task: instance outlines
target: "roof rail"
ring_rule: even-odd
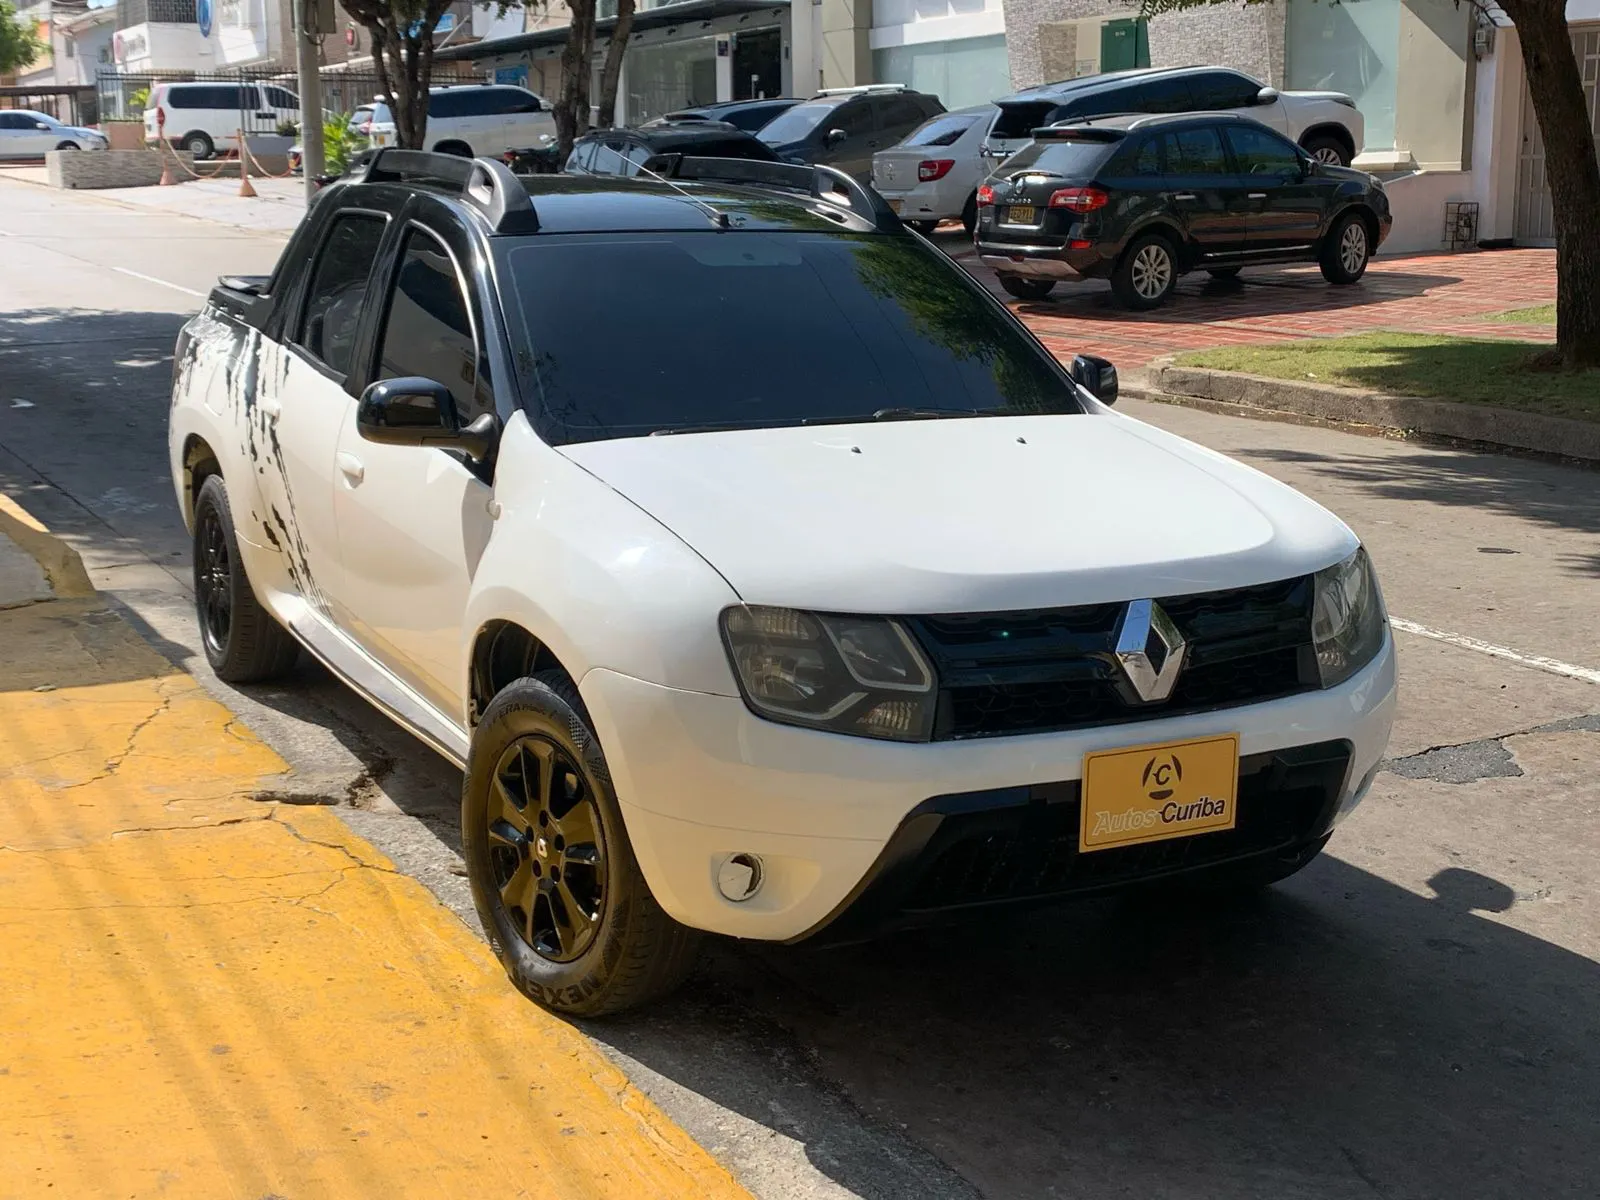
[[[460,194],[483,214],[497,233],[533,233],[540,228],[529,191],[504,162],[487,158],[468,159],[454,155],[395,148],[381,148],[360,154],[350,163],[353,183],[405,182],[436,185]]]
[[[882,197],[845,173],[823,165],[815,166],[758,160],[686,156],[675,152],[654,156],[644,164],[654,172],[669,179],[739,183],[807,192],[811,197],[836,206],[847,208],[882,231],[891,232],[901,228],[901,221]]]
[[[869,84],[820,89],[814,94],[818,96],[825,96],[859,94],[878,92],[903,91],[908,90],[907,85],[903,83],[874,83]]]

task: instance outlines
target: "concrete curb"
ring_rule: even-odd
[[[1442,437],[1492,447],[1600,463],[1600,424],[1497,408],[1255,376],[1239,373],[1175,365],[1167,358],[1150,364],[1150,378],[1156,398],[1178,403],[1194,400],[1245,416],[1300,416],[1344,427],[1366,427],[1378,432]]]
[[[0,535],[8,538],[36,561],[43,572],[56,598],[79,598],[95,595],[95,590],[88,577],[78,552],[54,535],[6,495],[0,492]]]

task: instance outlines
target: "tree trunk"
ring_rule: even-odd
[[[630,35],[635,11],[635,0],[618,0],[616,23],[612,31],[601,76],[600,93],[598,109],[598,125],[604,129],[615,126],[616,95],[620,79],[620,71]]]
[[[558,136],[559,153],[563,159],[570,154],[573,142],[588,128],[591,62],[594,38],[596,0],[572,0],[569,6],[570,22],[567,41],[561,57],[562,75],[561,95],[555,106],[554,115]]]
[[[1566,19],[1564,0],[1502,0],[1502,7],[1515,24],[1521,44],[1530,95],[1545,147],[1545,171],[1550,190],[1557,245],[1557,344],[1565,366],[1600,366],[1600,168],[1586,101]]]

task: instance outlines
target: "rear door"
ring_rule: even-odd
[[[31,113],[19,112],[0,112],[0,158],[31,158],[42,157],[47,151],[55,148],[57,139],[52,132],[40,131],[37,127],[40,122]]]
[[[1164,132],[1165,194],[1172,211],[1179,220],[1195,250],[1205,257],[1239,254],[1246,248],[1248,214],[1252,202],[1246,199],[1247,189],[1234,171],[1224,147],[1220,130],[1214,125],[1194,125]]]
[[[1309,247],[1321,234],[1328,191],[1317,177],[1310,175],[1304,154],[1285,138],[1259,125],[1240,123],[1223,127],[1235,167],[1247,188],[1246,243],[1250,252],[1277,252]]]

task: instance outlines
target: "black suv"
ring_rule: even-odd
[[[772,149],[753,135],[722,122],[688,121],[642,127],[637,129],[613,129],[590,132],[576,141],[563,169],[572,174],[637,176],[642,165],[659,155],[678,154],[708,158],[734,158],[773,162],[780,161]]]
[[[910,90],[899,84],[877,84],[858,87],[827,90],[779,115],[760,130],[758,136],[788,162],[829,165],[865,181],[870,177],[873,153],[897,144],[930,117],[947,111],[937,97]]]
[[[750,133],[758,131],[784,112],[803,102],[798,98],[772,98],[727,101],[694,106],[668,113],[663,116],[643,123],[642,128],[649,128],[662,124],[694,120],[723,122]]]
[[[1059,279],[1108,276],[1118,301],[1134,309],[1155,308],[1169,296],[1179,275],[1198,268],[1223,277],[1255,264],[1316,260],[1331,284],[1357,282],[1393,222],[1382,184],[1363,172],[1317,162],[1281,135],[1255,121],[1224,114],[1199,116],[1120,116],[1033,131],[1035,141],[1003,163],[978,191],[977,249],[1008,292],[1022,299],[1044,299]]]

